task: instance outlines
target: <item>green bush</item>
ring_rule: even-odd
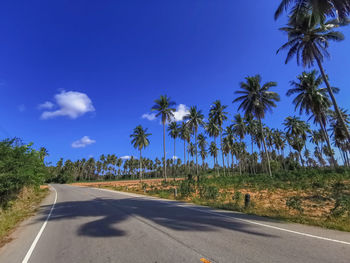
[[[191,194],[195,192],[194,181],[190,180],[185,180],[181,182],[179,189],[180,195],[183,197],[187,197],[191,195]]]
[[[42,156],[39,151],[37,151],[32,148],[32,144],[25,145],[18,139],[7,139],[0,142],[0,206],[5,206],[11,199],[15,197],[24,186],[38,186],[45,181],[46,170]]]
[[[219,191],[217,187],[215,186],[209,185],[211,186],[202,186],[200,189],[200,197],[207,200],[216,200],[219,194]]]
[[[286,206],[290,209],[294,209],[300,212],[300,213],[303,212],[302,203],[301,197],[299,196],[292,196],[294,197],[289,197],[286,201]]]

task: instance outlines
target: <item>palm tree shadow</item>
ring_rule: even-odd
[[[234,232],[240,232],[252,235],[266,237],[278,237],[260,231],[253,225],[243,222],[218,215],[211,214],[193,210],[170,203],[138,198],[112,199],[108,198],[96,198],[92,200],[61,202],[57,203],[49,221],[58,221],[70,219],[79,219],[79,226],[75,233],[80,236],[97,237],[102,237],[106,238],[124,236],[128,234],[120,224],[127,220],[137,220],[154,228],[167,229],[172,231],[195,232],[215,232],[224,229]],[[46,220],[46,214],[43,214],[40,220]],[[249,216],[242,214],[237,215],[242,218]],[[254,218],[254,220],[261,220],[268,221],[263,218]],[[47,211],[52,206],[47,206]]]

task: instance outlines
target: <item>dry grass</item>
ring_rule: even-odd
[[[322,189],[297,190],[289,189],[263,189],[259,190],[255,188],[244,187],[236,188],[231,187],[219,190],[219,197],[215,200],[204,200],[200,198],[198,190],[190,196],[185,198],[179,197],[175,198],[173,189],[179,186],[177,183],[171,185],[162,183],[162,180],[154,180],[150,182],[141,184],[136,182],[125,184],[119,181],[119,184],[111,184],[101,185],[100,187],[106,188],[114,190],[131,192],[141,194],[145,194],[162,198],[173,199],[180,199],[184,201],[229,210],[235,210],[257,215],[264,216],[300,223],[313,225],[350,232],[350,223],[346,217],[336,218],[329,217],[336,201],[330,197],[331,193]],[[291,197],[299,196],[302,201],[301,210],[292,209],[286,205],[286,200]],[[237,201],[232,198],[237,190],[241,193],[243,198],[246,193],[250,194],[252,205],[247,209],[244,208],[244,198]]]
[[[4,209],[0,209],[0,247],[11,240],[10,235],[18,225],[22,221],[35,213],[40,203],[43,199],[48,193],[47,187],[42,187],[45,189],[37,189],[24,187],[19,194],[17,199],[10,202],[8,208]]]

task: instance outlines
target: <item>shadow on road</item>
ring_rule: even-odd
[[[209,214],[174,205],[156,201],[139,198],[127,198],[117,199],[97,197],[89,200],[79,201],[58,202],[56,205],[52,215],[50,221],[64,220],[81,218],[82,225],[78,228],[77,234],[82,236],[99,237],[107,237],[123,236],[128,234],[124,230],[118,228],[118,224],[129,219],[133,218],[156,227],[163,227],[177,231],[205,231],[209,232],[224,229],[241,232],[257,236],[272,237],[277,237],[259,231],[254,225],[234,220],[217,215]],[[245,218],[249,216],[239,213],[237,217]],[[264,218],[253,218],[256,220],[264,220]],[[43,214],[42,220],[47,219]],[[250,215],[248,219],[253,219]]]

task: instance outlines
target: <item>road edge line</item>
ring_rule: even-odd
[[[54,209],[55,205],[57,201],[57,197],[58,195],[56,189],[52,186],[50,184],[50,187],[54,190],[55,194],[55,198],[49,213],[45,221],[39,231],[31,245],[26,255],[22,261],[22,263],[27,263],[29,260],[40,238],[43,232]]]

